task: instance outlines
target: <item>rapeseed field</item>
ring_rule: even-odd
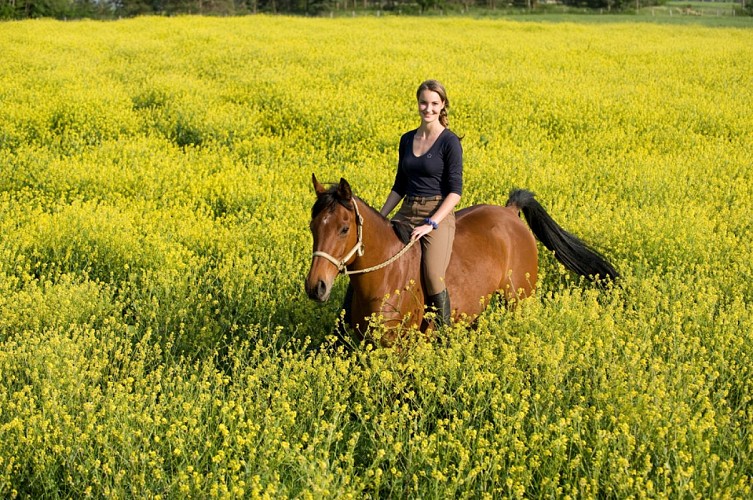
[[[753,495],[753,117],[753,30],[626,23],[577,24],[448,18],[312,19],[255,16],[240,18],[142,18],[112,22],[34,20],[0,24],[0,496],[6,498],[108,497],[169,498],[741,498]],[[464,139],[466,188],[461,204],[504,203],[512,186],[533,190],[557,222],[601,250],[622,272],[618,285],[604,290],[573,278],[542,248],[538,294],[510,312],[495,299],[475,326],[456,324],[439,343],[408,333],[400,350],[337,347],[330,340],[347,279],[341,277],[331,303],[310,303],[302,288],[311,257],[311,174],[331,182],[345,176],[358,196],[379,209],[392,184],[400,134],[417,125],[414,89],[427,77],[442,80],[451,97],[450,127]]]

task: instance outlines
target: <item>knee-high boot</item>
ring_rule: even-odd
[[[451,321],[451,308],[449,294],[447,288],[438,294],[432,295],[428,297],[428,306],[436,308],[435,326],[439,328],[443,326],[449,326]]]

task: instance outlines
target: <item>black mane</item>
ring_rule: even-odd
[[[333,185],[325,192],[319,195],[312,208],[312,219],[326,209],[332,211],[337,203],[349,210],[353,210],[353,207],[351,199],[345,199],[338,194],[338,185]]]
[[[393,230],[402,243],[407,245],[411,241],[411,237],[412,229],[410,225],[404,222],[400,221],[393,220],[391,222]]]

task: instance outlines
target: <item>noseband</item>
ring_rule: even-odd
[[[357,236],[357,241],[354,247],[340,260],[325,252],[321,251],[317,251],[313,252],[313,257],[320,257],[324,258],[336,266],[339,272],[347,275],[362,274],[371,272],[380,269],[389,265],[398,259],[418,240],[413,239],[391,258],[381,264],[364,269],[356,270],[351,271],[347,269],[348,262],[356,253],[361,257],[364,252],[362,235],[363,229],[363,217],[360,215],[355,198],[353,198],[353,204],[356,216]]]

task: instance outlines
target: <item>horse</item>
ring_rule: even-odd
[[[391,221],[353,194],[350,184],[344,178],[327,189],[311,174],[316,200],[311,210],[310,228],[313,238],[312,262],[304,285],[309,299],[325,303],[330,297],[335,279],[341,273],[349,275],[353,293],[350,314],[350,327],[363,337],[371,318],[377,318],[386,328],[380,343],[387,345],[393,343],[401,326],[415,327],[425,332],[432,325],[424,319],[425,295],[420,268],[421,248],[409,239],[409,231],[396,231]],[[445,278],[451,300],[453,320],[472,320],[482,313],[491,296],[497,292],[511,305],[533,294],[537,282],[538,266],[537,238],[568,269],[591,280],[616,279],[618,272],[600,253],[558,225],[529,191],[517,188],[511,192],[505,206],[485,204],[470,206],[456,212],[456,230],[451,257]],[[521,211],[529,226],[520,217]]]

